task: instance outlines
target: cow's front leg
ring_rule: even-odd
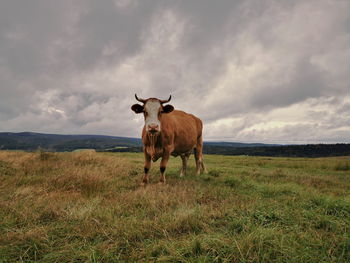
[[[149,171],[151,167],[151,157],[145,150],[144,153],[144,161],[145,159],[144,168],[144,174],[142,182],[143,185],[148,183],[149,181]]]
[[[166,150],[164,150],[162,158],[160,165],[160,183],[165,183],[166,179],[165,181],[165,172],[168,161],[170,156],[170,152]]]

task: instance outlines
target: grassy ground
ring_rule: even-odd
[[[185,178],[179,178],[180,158],[172,158],[167,169],[167,185],[159,185],[159,162],[153,166],[150,186],[140,187],[143,165],[143,155],[136,153],[124,153],[112,154],[88,152],[64,153],[27,153],[2,151],[0,155],[0,262],[203,262],[350,262],[350,157],[314,159],[291,158],[237,157],[206,155],[205,160],[209,172],[205,175],[195,176],[193,156],[191,155],[189,173]]]

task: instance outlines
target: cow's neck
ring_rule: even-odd
[[[147,140],[146,138],[146,146],[155,147],[160,147],[162,146],[161,139],[161,133],[153,134],[147,133],[146,136]]]
[[[147,151],[151,156],[152,158],[153,159],[156,154],[157,156],[157,151],[159,151],[162,147],[161,133],[154,134],[146,133],[146,142],[145,146],[148,148]]]

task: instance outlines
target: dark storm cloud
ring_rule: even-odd
[[[296,62],[293,81],[275,85],[273,82],[271,86],[262,86],[256,93],[251,96],[251,103],[260,109],[263,107],[272,107],[289,105],[298,102],[302,101],[308,98],[319,97],[329,88],[322,71],[310,63],[309,58],[303,58]],[[270,91],[267,94],[266,90]]]
[[[82,1],[25,1],[9,0],[0,2],[0,77],[1,81],[0,118],[2,131],[21,130],[68,133],[97,133],[130,136],[138,136],[142,125],[142,117],[134,115],[130,110],[130,105],[134,103],[133,95],[136,91],[142,98],[155,96],[166,98],[171,93],[175,107],[197,114],[205,121],[207,139],[218,139],[254,141],[300,141],[304,140],[325,141],[348,141],[346,134],[349,130],[348,106],[350,101],[348,70],[350,66],[350,2],[325,0],[317,1],[257,1],[156,1],[148,0]]]

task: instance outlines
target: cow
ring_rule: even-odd
[[[175,110],[171,104],[163,105],[171,100],[171,94],[167,100],[161,100],[157,98],[151,98],[145,99],[139,98],[135,93],[135,99],[143,104],[133,104],[131,108],[136,114],[143,114],[145,122],[142,132],[142,138],[144,157],[144,175],[142,181],[142,185],[148,184],[149,180],[149,171],[151,167],[151,161],[155,162],[161,157],[160,168],[160,183],[165,183],[165,171],[170,155],[176,156],[180,156],[182,160],[182,168],[180,173],[180,177],[185,176],[189,155],[194,151],[196,166],[196,175],[207,171],[206,170],[203,160],[202,148],[203,150],[203,138],[202,133],[203,125],[201,120],[195,116],[179,110]]]

